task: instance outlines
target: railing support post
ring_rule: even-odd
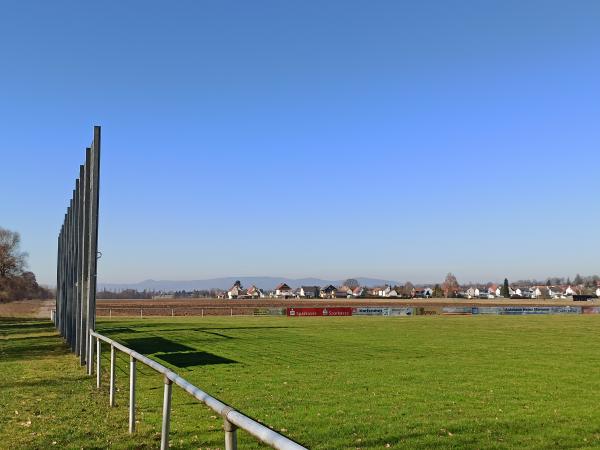
[[[130,380],[129,403],[129,433],[132,434],[135,432],[135,394],[136,372],[136,362],[133,356],[130,356]]]
[[[172,388],[172,381],[165,376],[164,379],[164,389],[163,412],[162,422],[161,439],[161,450],[167,450],[169,447],[170,419],[171,408]]]
[[[226,418],[224,419],[225,441],[225,450],[237,450],[237,427],[230,422]]]
[[[111,344],[111,350],[110,373],[110,386],[109,403],[110,407],[115,407],[115,369],[116,357],[115,353],[116,353],[114,345]]]
[[[97,338],[96,341],[96,359],[97,385],[97,389],[100,389],[101,385],[101,340]]]
[[[94,372],[94,366],[93,362],[94,356],[94,339],[98,340],[98,338],[94,338],[91,334],[91,332],[90,331],[88,351],[89,353],[86,361],[88,372],[88,376],[92,376]]]

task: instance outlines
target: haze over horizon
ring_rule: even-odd
[[[276,277],[342,279],[350,274],[417,283],[441,282],[450,271],[462,282],[600,274],[597,257],[600,253],[597,169],[600,165],[600,3],[592,1],[382,2],[347,1],[283,3],[272,0],[260,2],[206,3],[187,0],[167,5],[155,1],[99,4],[37,2],[36,7],[16,2],[3,6],[0,24],[3,57],[0,148],[0,226],[20,232],[40,284],[55,284],[56,242],[68,198],[95,124],[102,125],[102,166],[100,196],[99,282],[126,283],[147,279],[189,280],[258,273]]]

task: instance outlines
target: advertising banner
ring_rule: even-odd
[[[447,315],[471,315],[473,314],[473,310],[474,308],[470,306],[445,306],[447,307],[443,307],[442,314]]]
[[[312,308],[302,307],[300,308],[287,308],[287,316],[292,317],[298,317],[321,316],[352,316],[353,308],[351,307],[332,307]]]
[[[418,315],[437,315],[441,313],[442,312],[442,308],[433,306],[429,306],[425,307],[419,307],[415,308],[415,314]]]
[[[401,307],[399,308],[390,308],[389,315],[398,317],[399,316],[413,316],[414,314],[414,308],[410,307]]]
[[[353,309],[353,315],[366,316],[390,316],[390,308],[384,307],[359,307]]]
[[[509,315],[538,315],[561,314],[581,314],[582,310],[582,307],[560,306],[497,306],[493,307],[479,307],[473,308],[473,314],[486,314]]]
[[[256,316],[282,316],[286,315],[286,308],[255,308],[253,311],[253,315]]]
[[[582,312],[584,313],[582,314],[600,314],[600,307],[584,307]]]

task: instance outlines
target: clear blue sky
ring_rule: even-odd
[[[193,1],[167,2],[4,1],[0,9],[0,226],[20,231],[33,269],[42,283],[54,283],[56,239],[93,124],[102,124],[103,132],[99,277],[103,282],[126,282],[147,279],[195,279],[232,275],[317,276],[322,277],[373,276],[417,282],[441,281],[449,270],[461,281],[599,273],[600,63],[600,2],[594,1],[259,1]]]

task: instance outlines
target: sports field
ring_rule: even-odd
[[[176,370],[188,381],[313,449],[387,448],[592,448],[600,446],[600,316],[577,316],[356,318],[175,318],[101,321],[98,330]],[[119,356],[117,408],[109,411],[106,382],[101,392],[96,392],[93,380],[85,378],[74,357],[49,343],[56,339],[41,325],[31,325],[21,331],[0,322],[0,402],[5,420],[0,421],[0,430],[7,448],[44,448],[56,441],[59,447],[132,448],[158,447],[162,396],[162,379],[141,365],[138,378],[138,434],[133,438],[127,437],[127,358]],[[174,387],[171,440],[173,448],[223,448],[222,422],[207,409]],[[240,448],[258,448],[252,439],[240,431]],[[104,351],[104,369],[108,368],[108,351]]]

